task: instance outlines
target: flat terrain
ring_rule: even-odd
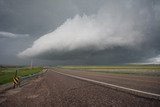
[[[33,68],[27,67],[11,67],[3,66],[5,67],[1,67],[0,70],[0,85],[10,82],[14,81],[13,80],[14,75],[15,76],[17,70],[17,76],[23,77],[26,76],[36,73],[40,72],[41,70],[42,72],[42,67],[37,67],[39,66],[35,67],[31,67]]]
[[[121,74],[129,74],[136,75],[151,76],[160,76],[160,65],[101,65],[97,66],[99,65],[95,66],[97,65],[93,66],[82,66],[84,65],[80,66],[79,65],[77,66],[59,66],[60,68],[74,70],[78,70],[93,71],[108,73]]]
[[[152,99],[141,97],[123,92],[118,91],[107,87],[105,87],[88,82],[73,78],[57,73],[55,72],[72,73],[77,71],[57,69],[49,69],[44,75],[40,76],[39,77],[32,80],[28,81],[28,84],[22,87],[12,90],[10,90],[0,96],[0,106],[3,107],[92,107],[100,107],[98,106],[110,107],[114,106],[115,107],[158,107],[160,106],[160,101]],[[157,78],[154,80],[151,79],[146,81],[151,81],[156,84],[158,83]],[[73,75],[85,76],[81,74],[79,70],[78,72]],[[99,75],[97,74],[93,74],[92,76],[88,76],[87,71],[86,76],[87,77],[91,77],[94,75]],[[96,76],[92,79],[101,78]],[[120,74],[119,76],[115,76],[115,78],[121,77]],[[134,77],[131,79],[135,79]],[[109,75],[112,76],[113,78],[113,75]],[[113,81],[113,79],[110,80]]]
[[[158,76],[146,76],[136,75],[115,73],[96,72],[92,71],[84,70],[72,70],[60,69],[56,69],[60,72],[69,74],[78,76],[91,79],[104,82],[116,85],[125,87],[139,90],[153,93],[160,94],[160,77]]]

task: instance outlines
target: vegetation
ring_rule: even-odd
[[[160,65],[112,65],[104,66],[106,65],[101,66],[97,66],[97,65],[95,66],[59,66],[60,68],[67,69],[78,70],[93,71],[105,73],[109,73],[122,74],[129,74],[140,75],[155,76],[160,76]]]
[[[22,67],[18,68],[14,67],[13,68],[9,67],[4,67],[2,68],[1,66],[0,71],[0,85],[1,85],[5,83],[12,82],[12,80],[16,73],[16,69],[17,71],[17,76],[20,76],[21,77],[33,74],[37,73],[41,71],[42,71],[42,67],[31,67],[33,68],[27,67]]]
[[[99,65],[101,66],[95,65],[93,66],[89,65],[85,66],[83,65],[77,66],[79,65],[73,65],[71,66],[59,66],[59,67],[67,69],[160,69],[160,65]]]

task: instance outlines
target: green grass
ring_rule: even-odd
[[[91,71],[106,73],[122,74],[129,74],[138,75],[153,76],[160,76],[160,65],[105,65],[101,66],[57,66],[64,69],[80,70]]]
[[[36,73],[37,73],[41,71],[42,71],[42,67],[33,67],[32,69],[28,67],[25,67],[21,68],[17,68],[19,69],[15,68],[5,68],[1,69],[0,74],[0,85],[10,82],[12,82],[12,80],[15,74],[15,73],[17,69],[17,75],[21,77]]]
[[[90,66],[92,65],[86,66],[81,65],[83,66],[75,66],[71,65],[73,66],[58,66],[65,69],[159,69],[160,71],[160,65],[101,65],[103,66],[99,65],[101,66],[96,65],[98,66]]]

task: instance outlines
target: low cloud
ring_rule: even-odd
[[[151,4],[153,8],[149,8],[148,6],[138,6],[139,2],[129,1],[127,2],[117,2],[109,4],[109,3],[104,5],[96,14],[88,15],[82,14],[84,15],[75,15],[75,17],[66,20],[62,25],[52,32],[45,35],[36,40],[31,47],[26,49],[18,54],[19,57],[26,58],[53,55],[57,55],[60,53],[67,53],[65,54],[75,51],[88,51],[86,52],[93,51],[98,51],[109,50],[116,47],[126,48],[130,50],[135,50],[140,47],[143,43],[151,41],[148,39],[152,35],[149,33],[154,31],[153,30],[158,28],[159,17],[160,12],[159,7],[158,9],[155,2],[155,4]]]
[[[149,64],[160,64],[160,55],[157,56],[152,58],[147,59],[144,63]]]
[[[30,35],[28,34],[16,34],[8,32],[0,31],[0,38],[13,38],[24,37],[28,37]]]

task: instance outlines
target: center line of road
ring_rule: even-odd
[[[74,78],[87,81],[90,82],[98,84],[105,86],[111,87],[113,89],[120,90],[118,91],[123,91],[136,95],[143,97],[151,98],[160,100],[160,94],[157,94],[143,91],[130,88],[125,87],[112,84],[104,82],[99,81],[86,78],[73,75],[62,73],[54,70],[54,72],[58,73],[59,74],[60,74]]]

